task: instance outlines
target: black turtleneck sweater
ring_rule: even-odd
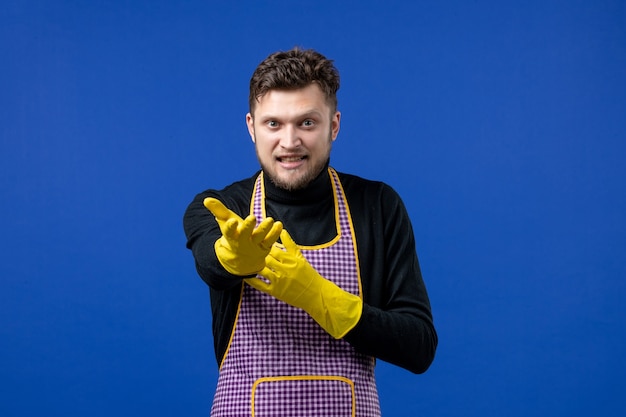
[[[422,278],[416,253],[413,231],[407,212],[398,194],[389,185],[338,172],[352,218],[358,252],[363,294],[363,312],[359,323],[344,337],[358,352],[378,358],[417,373],[425,372],[434,358],[437,342],[428,296]],[[214,243],[222,235],[213,215],[203,206],[203,200],[208,197],[218,198],[228,208],[243,218],[249,215],[251,198],[257,174],[220,190],[207,190],[197,195],[188,207],[183,220],[188,248],[192,250],[199,275],[210,287],[215,352],[218,364],[222,361],[234,325],[241,294],[242,278],[229,274],[221,265],[215,256]],[[264,175],[266,215],[280,221],[298,244],[308,246],[320,245],[333,239],[336,234],[332,185],[328,172],[324,170],[306,189],[290,192],[276,187]]]

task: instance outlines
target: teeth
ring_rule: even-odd
[[[288,157],[280,159],[284,162],[295,162],[299,161],[303,159],[303,157]]]

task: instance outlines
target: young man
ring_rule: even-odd
[[[437,341],[427,294],[420,272],[410,220],[400,197],[388,185],[335,171],[329,164],[330,150],[341,126],[336,97],[340,77],[332,62],[315,51],[297,49],[271,54],[256,68],[250,83],[249,112],[245,118],[262,169],[253,176],[220,190],[208,190],[197,195],[184,214],[184,229],[200,276],[210,286],[215,351],[220,371],[211,416],[380,416],[374,370],[376,357],[419,374],[426,371],[434,357]]]

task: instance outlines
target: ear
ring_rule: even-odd
[[[248,131],[251,137],[252,142],[255,143],[254,123],[253,117],[251,113],[247,113],[246,116],[246,122],[248,129]]]
[[[333,116],[332,114],[331,121],[331,138],[333,142],[336,139],[340,129],[340,125],[341,113],[337,110]]]

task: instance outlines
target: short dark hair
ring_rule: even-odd
[[[249,105],[249,110],[252,115],[258,99],[271,90],[291,90],[303,88],[313,83],[318,84],[334,112],[337,107],[337,99],[336,94],[340,86],[340,76],[332,61],[313,49],[302,49],[296,47],[288,51],[279,51],[270,55],[258,65],[250,80]]]

